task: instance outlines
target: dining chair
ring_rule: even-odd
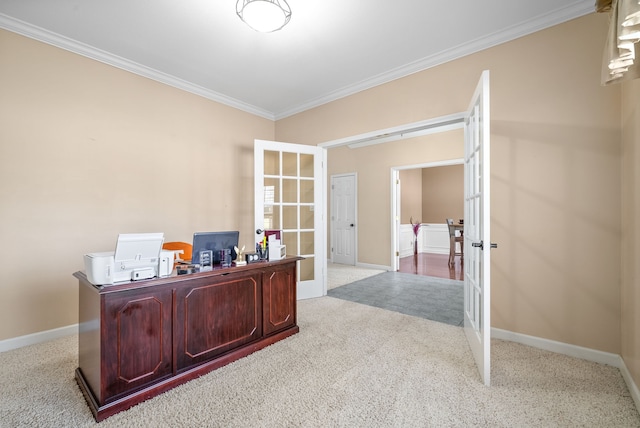
[[[464,252],[464,238],[462,234],[456,237],[456,230],[453,219],[448,218],[446,220],[448,227],[450,239],[450,245],[449,258],[448,262],[449,266],[453,266],[455,262],[455,256],[459,256],[462,264],[464,257],[463,250]],[[459,245],[459,251],[456,251],[456,243],[460,244]]]

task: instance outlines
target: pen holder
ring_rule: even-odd
[[[259,256],[260,260],[268,260],[269,256],[269,248],[267,247],[265,248],[259,247],[257,252]]]

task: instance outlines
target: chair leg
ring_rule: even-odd
[[[454,265],[455,249],[455,242],[454,238],[450,238],[450,248],[448,264],[449,266],[453,266]]]

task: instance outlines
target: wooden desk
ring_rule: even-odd
[[[298,332],[299,328],[296,324],[296,262],[300,257],[289,257],[280,261],[256,263],[206,272],[140,281],[100,287],[90,283],[83,272],[73,273],[79,282],[79,366],[76,370],[76,379],[95,418],[99,421],[188,381],[252,353]]]

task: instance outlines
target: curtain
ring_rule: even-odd
[[[596,5],[595,3],[596,11],[597,12],[607,12],[611,10],[612,0],[596,0]]]
[[[640,54],[639,44],[640,40],[640,0],[612,0],[608,37],[606,43],[602,71],[602,84],[606,85],[624,80],[634,79],[640,77],[640,59],[637,54]]]

